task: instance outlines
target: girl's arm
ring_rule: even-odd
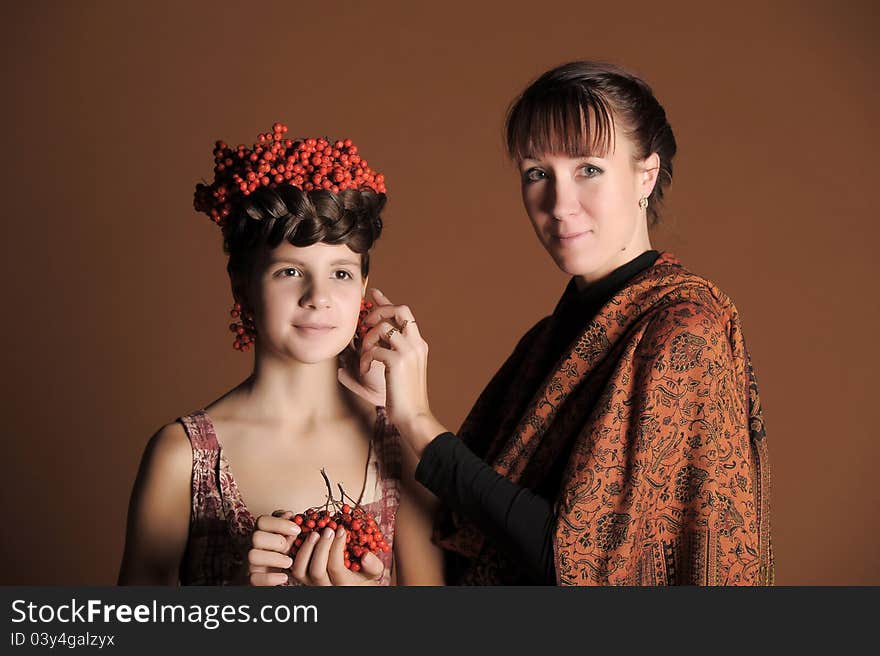
[[[176,422],[165,426],[151,438],[145,450],[134,486],[129,507],[125,547],[117,585],[177,585],[179,581],[179,569],[188,538],[190,515],[192,463],[192,448],[182,426]]]
[[[394,544],[396,584],[408,586],[421,585],[444,585],[442,550],[431,542],[434,519],[439,502],[425,487],[415,481],[414,473],[418,460],[407,444],[401,444],[402,468],[400,499],[396,522]]]

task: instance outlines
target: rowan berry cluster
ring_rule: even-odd
[[[322,189],[336,193],[343,190],[368,188],[378,193],[386,192],[384,175],[373,170],[361,156],[351,139],[331,141],[327,138],[288,139],[283,136],[288,130],[287,126],[276,122],[271,132],[259,133],[257,142],[249,147],[241,144],[234,148],[221,141],[216,142],[214,152],[214,182],[210,184],[198,183],[195,190],[194,207],[197,211],[207,214],[215,223],[222,226],[232,211],[233,202],[239,197],[247,196],[262,186],[272,186],[286,183],[307,191]]]
[[[234,319],[240,319],[241,323],[234,322],[229,324],[229,329],[234,335],[233,349],[247,352],[255,341],[256,333],[253,317],[250,313],[243,310],[241,304],[235,302],[230,312],[230,316]]]
[[[365,319],[373,309],[374,305],[372,302],[362,299],[361,301],[361,305],[357,327],[357,337],[362,340],[365,335],[370,328],[364,323]]]
[[[344,566],[354,572],[360,571],[362,558],[369,550],[375,553],[389,551],[390,547],[381,532],[374,516],[346,494],[340,485],[340,499],[334,499],[327,474],[322,469],[321,473],[328,488],[328,498],[324,506],[311,508],[294,516],[293,521],[300,527],[301,532],[294,542],[290,554],[291,558],[295,558],[297,552],[311,533],[328,527],[335,531],[343,527],[346,532],[346,542],[344,554]],[[354,505],[349,504],[346,499],[350,500]]]

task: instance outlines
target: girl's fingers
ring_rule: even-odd
[[[346,585],[350,583],[349,575],[352,573],[344,565],[346,538],[346,532],[344,528],[338,527],[335,537],[330,547],[327,570],[333,585]]]
[[[328,572],[328,561],[330,549],[335,537],[334,531],[328,527],[321,533],[320,538],[314,546],[308,569],[308,574],[314,585],[323,586],[328,586],[332,585]]]
[[[268,572],[270,573],[252,572],[249,578],[251,585],[256,586],[275,586],[284,585],[289,582],[289,577],[286,573]]]
[[[313,531],[307,536],[297,553],[291,571],[292,576],[300,583],[306,585],[313,585],[308,575],[308,570],[309,564],[314,548],[320,537],[318,531]]]
[[[253,533],[252,538],[252,548],[260,550],[273,551],[284,554],[288,554],[291,544],[290,540],[286,536],[259,530]]]
[[[248,553],[248,562],[250,567],[273,567],[281,569],[287,569],[292,566],[293,561],[289,556],[272,551],[266,551],[258,549],[251,549]]]
[[[299,526],[289,519],[282,517],[278,517],[266,515],[261,515],[257,520],[256,528],[261,531],[294,537],[298,536],[301,531]],[[291,517],[294,515],[291,512]]]
[[[381,560],[376,555],[371,552],[367,552],[361,559],[361,572],[367,579],[374,580],[378,580],[381,576],[384,570],[384,566]]]

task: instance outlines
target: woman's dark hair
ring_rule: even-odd
[[[227,268],[230,275],[248,277],[257,254],[262,247],[274,248],[286,241],[295,246],[305,247],[320,242],[331,244],[344,244],[362,256],[361,274],[365,277],[369,274],[369,252],[382,232],[381,213],[387,197],[368,188],[343,190],[335,193],[325,190],[304,191],[288,183],[271,188],[261,187],[242,200],[227,219],[223,228],[224,250],[229,256]]]
[[[661,160],[657,181],[649,199],[648,213],[653,224],[659,219],[658,206],[663,198],[664,189],[672,182],[672,160],[676,151],[676,142],[664,110],[644,81],[611,64],[587,61],[578,61],[562,65],[541,75],[511,104],[506,117],[506,145],[509,156],[516,161],[549,153],[564,154],[572,158],[591,154],[604,155],[611,148],[615,124],[634,142],[636,159],[643,159],[656,152]]]

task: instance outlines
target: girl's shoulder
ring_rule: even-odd
[[[160,475],[172,477],[175,471],[187,475],[192,467],[193,449],[189,438],[182,424],[178,421],[174,421],[163,426],[150,437],[145,448],[142,460],[142,468],[155,472]]]

